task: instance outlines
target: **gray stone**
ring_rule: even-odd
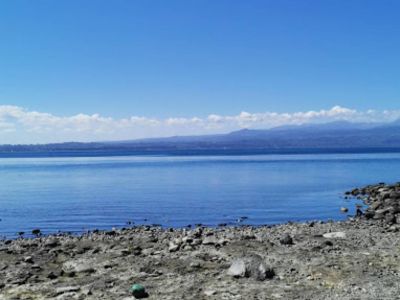
[[[235,259],[232,263],[226,274],[236,278],[245,277],[250,277],[254,279],[262,281],[266,279],[270,279],[274,277],[275,273],[273,269],[266,266],[266,265],[262,258],[258,255],[252,255],[247,257]]]
[[[48,248],[52,248],[56,247],[60,245],[59,241],[55,238],[50,238],[45,241],[44,246]]]
[[[204,238],[202,242],[203,245],[214,245],[218,243],[218,242],[215,236],[208,236]]]
[[[34,263],[32,256],[27,256],[25,257],[24,258],[24,262],[32,264],[33,263]]]
[[[81,259],[83,260],[69,261],[65,262],[62,267],[62,269],[65,273],[69,274],[70,273],[94,273],[95,271],[93,267],[85,260]]]
[[[168,247],[169,252],[175,252],[179,250],[180,246],[172,242],[169,242],[169,249]]]
[[[396,221],[396,217],[392,214],[389,213],[385,215],[385,219],[386,223],[390,224],[394,224]]]
[[[209,296],[207,297],[215,295],[217,292],[214,290],[205,290],[204,292],[205,296]]]
[[[80,290],[80,287],[78,286],[68,286],[64,287],[60,287],[56,288],[56,294],[58,295],[66,293],[76,292]]]
[[[228,275],[235,277],[248,277],[249,275],[248,270],[245,263],[244,259],[237,259],[233,261],[230,267],[227,272]]]
[[[281,244],[284,245],[293,245],[293,241],[292,237],[288,234],[286,234],[280,241]]]
[[[337,238],[342,239],[346,238],[346,233],[344,232],[329,232],[331,233],[327,233],[323,234],[323,237],[326,238]]]

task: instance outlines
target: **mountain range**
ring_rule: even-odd
[[[356,123],[340,121],[322,124],[309,124],[289,126],[283,126],[270,129],[244,129],[225,134],[190,136],[176,136],[164,138],[155,138],[121,141],[82,143],[75,142],[51,144],[31,145],[0,145],[0,152],[27,152],[32,151],[36,152],[45,151],[55,152],[70,151],[90,151],[99,152],[116,151],[133,153],[154,154],[183,154],[215,152],[219,153],[258,153],[308,151],[356,151],[360,149],[367,151],[395,151],[400,150],[400,121],[389,123]]]

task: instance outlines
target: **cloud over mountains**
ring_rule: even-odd
[[[243,128],[270,128],[285,125],[295,125],[309,123],[322,123],[341,120],[355,122],[390,122],[400,118],[400,110],[382,111],[371,110],[365,111],[360,111],[339,106],[326,110],[286,113],[267,112],[257,113],[242,112],[237,115],[228,116],[212,114],[206,117],[172,118],[160,119],[136,116],[119,119],[101,116],[97,114],[90,115],[84,114],[79,114],[71,116],[58,116],[48,113],[29,110],[21,107],[9,105],[0,105],[0,134],[1,144],[10,143],[41,143],[71,141],[90,141],[130,139],[150,137],[160,137],[174,135],[189,135],[223,133]]]

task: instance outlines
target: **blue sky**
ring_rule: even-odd
[[[0,105],[12,106],[25,111],[51,115],[60,118],[70,118],[80,114],[123,120],[135,116],[146,119],[165,120],[171,118],[207,118],[211,115],[226,116],[238,116],[242,112],[257,114],[268,112],[277,114],[327,110],[337,106],[366,112],[370,109],[396,111],[399,105],[400,51],[400,1],[378,0],[301,0],[257,1],[207,0],[125,0],[104,1],[76,0],[0,1]],[[10,107],[5,107],[0,125],[10,131],[9,123],[17,123],[15,127],[26,130],[26,125],[9,112]],[[53,137],[48,133],[31,137],[32,141],[47,141]],[[179,128],[158,134],[178,134],[187,132]],[[20,132],[21,139],[14,139],[9,142],[28,141]],[[0,138],[8,142],[8,135],[0,133]],[[148,135],[157,135],[157,129],[153,129]],[[219,132],[227,130],[234,127],[218,128]],[[74,139],[73,135],[64,138]]]

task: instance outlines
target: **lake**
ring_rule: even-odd
[[[76,233],[93,229],[108,229],[126,226],[128,221],[138,224],[160,224],[167,227],[181,227],[200,223],[204,225],[214,226],[221,223],[236,225],[241,217],[248,218],[239,224],[271,224],[294,221],[345,219],[347,215],[340,212],[340,206],[350,207],[349,215],[354,213],[355,200],[346,200],[343,196],[344,192],[355,187],[381,182],[399,182],[400,154],[394,153],[379,154],[316,154],[229,156],[142,156],[72,157],[0,158],[0,236],[15,237],[18,231],[30,232],[35,228],[40,228],[45,233],[68,231]]]

